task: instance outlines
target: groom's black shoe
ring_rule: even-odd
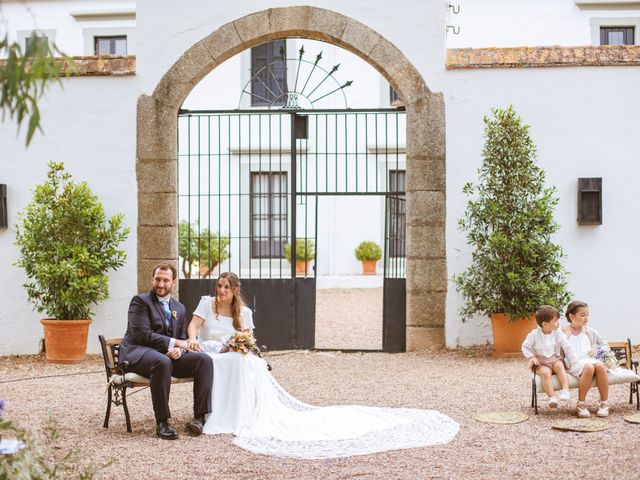
[[[196,417],[187,423],[187,428],[191,433],[192,435],[197,436],[201,435],[203,431],[203,427],[205,423],[204,417]]]
[[[157,436],[162,439],[172,440],[177,439],[179,435],[178,432],[169,425],[168,421],[165,420],[158,423],[156,430]]]

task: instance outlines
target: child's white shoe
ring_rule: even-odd
[[[607,417],[609,414],[609,409],[610,409],[609,405],[607,401],[601,401],[599,407],[597,411],[596,416],[601,417]]]
[[[559,400],[565,402],[570,400],[570,394],[569,390],[561,390],[558,396]]]
[[[554,409],[558,407],[558,398],[555,396],[551,396],[548,401],[548,407],[552,409]]]
[[[590,417],[590,413],[586,406],[585,402],[578,402],[576,407],[577,415],[580,418],[588,418]]]

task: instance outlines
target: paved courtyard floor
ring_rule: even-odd
[[[462,426],[457,437],[448,445],[389,452],[341,459],[306,461],[256,455],[234,446],[231,435],[190,437],[183,433],[178,441],[161,441],[155,437],[149,392],[145,389],[129,398],[134,432],[127,434],[121,409],[114,409],[109,430],[102,427],[106,398],[104,369],[100,358],[93,356],[79,365],[49,365],[37,356],[0,357],[0,397],[7,402],[6,418],[31,428],[40,428],[49,414],[58,421],[61,445],[80,447],[86,459],[100,464],[112,458],[113,464],[99,474],[98,479],[167,479],[444,479],[621,479],[638,478],[640,425],[626,423],[622,416],[637,412],[628,402],[628,384],[611,387],[612,414],[606,421],[610,428],[602,432],[580,434],[552,430],[551,425],[560,420],[574,418],[573,406],[562,406],[552,413],[544,406],[537,417],[529,407],[530,376],[522,359],[495,360],[481,350],[441,351],[408,353],[272,352],[267,355],[275,376],[285,389],[300,400],[318,405],[351,404],[436,409],[454,418]],[[181,431],[191,412],[191,385],[177,385],[172,388],[171,403],[174,423]],[[529,413],[529,420],[515,425],[480,424],[473,418],[479,412],[513,410]],[[591,390],[588,400],[596,400],[596,392]]]

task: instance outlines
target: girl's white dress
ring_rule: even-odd
[[[606,343],[596,331],[590,328],[586,327],[582,329],[580,334],[576,335],[572,334],[568,335],[568,340],[573,349],[577,360],[574,363],[570,369],[567,372],[579,378],[586,364],[594,364],[599,361],[594,358],[589,356],[589,352],[594,348],[600,345],[606,345]]]
[[[408,448],[445,444],[453,440],[460,427],[453,419],[434,410],[399,408],[379,408],[353,405],[318,407],[300,402],[288,394],[268,371],[265,361],[251,354],[246,355],[236,352],[218,353],[221,347],[235,332],[230,317],[215,315],[210,296],[204,296],[194,313],[205,320],[199,333],[202,349],[210,354],[214,363],[214,372],[212,413],[208,416],[204,428],[205,434],[235,433],[234,444],[256,453],[287,457],[312,458],[342,457]],[[245,308],[242,312],[242,328],[253,328],[251,309]]]

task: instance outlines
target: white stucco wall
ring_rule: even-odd
[[[0,123],[0,182],[8,185],[8,201],[9,229],[0,229],[0,300],[3,310],[0,320],[0,354],[37,353],[42,331],[39,319],[46,317],[32,310],[22,285],[26,280],[24,272],[14,265],[19,252],[14,244],[16,216],[31,199],[33,186],[45,181],[48,161],[62,161],[75,180],[86,181],[102,202],[108,215],[125,213],[124,223],[133,230],[124,245],[128,258],[126,265],[110,276],[110,299],[94,307],[94,321],[90,329],[88,351],[96,353],[100,350],[97,336],[100,332],[110,338],[124,334],[124,319],[132,293],[136,291],[136,242],[137,200],[135,174],[135,77],[85,77],[64,80],[63,87],[53,86],[40,106],[44,136],[37,132],[28,150],[24,146],[24,139],[16,136],[16,126],[8,120]]]
[[[461,192],[464,182],[475,180],[483,141],[483,115],[487,115],[492,107],[507,107],[510,103],[531,127],[530,133],[538,149],[538,163],[546,171],[548,183],[557,186],[560,201],[554,216],[561,227],[554,240],[564,248],[570,289],[575,297],[590,304],[591,323],[607,340],[631,338],[636,344],[640,339],[640,324],[635,320],[637,280],[640,252],[633,245],[640,232],[636,219],[639,201],[637,195],[638,153],[640,149],[639,123],[640,97],[635,92],[640,81],[640,67],[582,67],[578,68],[494,69],[451,71],[446,74],[447,166],[447,252],[449,277],[464,270],[472,254],[456,224],[467,203]],[[488,319],[472,319],[463,324],[457,312],[462,300],[450,281],[447,302],[446,339],[449,346],[483,343],[492,339]],[[581,226],[577,224],[577,177],[603,177],[603,224],[598,226]]]
[[[531,133],[539,149],[539,163],[547,172],[548,182],[557,186],[561,202],[555,215],[562,227],[555,239],[564,247],[570,287],[576,297],[591,303],[592,325],[608,338],[640,338],[640,328],[634,318],[635,272],[640,254],[626,245],[638,235],[639,229],[633,221],[638,202],[634,195],[637,153],[640,149],[637,131],[640,97],[634,93],[640,80],[640,67],[525,69],[444,70],[446,8],[441,0],[411,0],[402,8],[383,0],[325,1],[307,3],[338,12],[366,24],[396,45],[421,73],[432,90],[445,92],[447,133],[447,239],[448,277],[463,270],[470,259],[469,247],[455,225],[467,202],[460,192],[464,182],[475,179],[483,140],[482,116],[489,113],[491,107],[512,104],[532,127]],[[44,180],[48,160],[63,160],[76,179],[87,180],[110,214],[123,212],[132,233],[125,246],[129,258],[126,266],[111,276],[111,298],[97,307],[90,335],[89,352],[98,351],[96,335],[120,336],[123,332],[128,301],[136,289],[136,237],[135,127],[136,99],[140,93],[150,94],[164,73],[191,46],[223,24],[264,8],[299,5],[295,1],[211,2],[202,0],[186,2],[144,0],[137,2],[137,77],[65,79],[65,88],[53,87],[42,104],[44,136],[37,136],[28,151],[11,122],[0,123],[0,183],[7,183],[10,224],[15,225],[17,212],[30,200],[32,186]],[[538,2],[485,2],[481,6],[465,0],[462,12],[476,12],[456,45],[448,33],[449,46],[498,46],[590,43],[582,17],[601,13],[576,11],[574,1]],[[0,300],[5,312],[0,318],[0,354],[36,352],[42,332],[38,320],[42,315],[32,312],[21,285],[25,277],[13,264],[18,253],[14,245],[14,227],[0,231]],[[487,320],[475,318],[463,324],[457,313],[461,300],[450,283],[447,302],[446,334],[448,346],[481,344],[492,339]],[[603,225],[586,227],[576,225],[577,177],[603,177]],[[73,44],[62,34],[55,39],[71,55],[82,37],[74,34]],[[574,35],[570,39],[558,32],[570,24]],[[52,6],[55,2],[33,2],[34,8]],[[36,27],[47,29],[44,15]],[[634,13],[617,10],[615,16]],[[4,13],[15,5],[3,4]],[[104,9],[117,2],[102,2]],[[81,2],[70,2],[75,10]]]
[[[455,15],[451,9],[448,14],[448,24],[460,29],[456,36],[450,28],[447,37],[447,48],[473,47],[547,46],[551,45],[572,46],[600,44],[592,39],[592,19],[611,18],[614,25],[619,24],[616,19],[629,19],[622,24],[634,25],[640,18],[640,6],[624,7],[618,5],[579,7],[574,0],[482,0],[452,0],[451,3],[460,7],[459,13]]]

